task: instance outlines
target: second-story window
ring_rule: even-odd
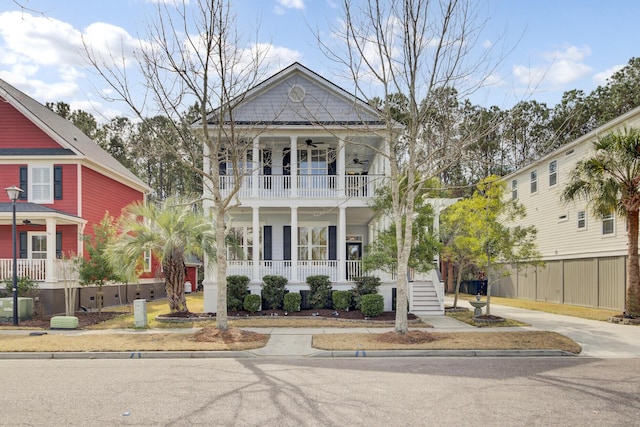
[[[53,203],[53,170],[52,166],[36,165],[29,167],[29,201],[36,203]]]
[[[605,235],[610,235],[614,234],[615,229],[614,216],[612,213],[611,214],[605,215],[602,218],[602,234]]]
[[[551,187],[556,185],[557,183],[557,161],[555,160],[549,163],[549,186]]]
[[[577,229],[582,230],[586,229],[586,211],[582,210],[577,212]]]
[[[535,170],[530,173],[530,187],[531,193],[536,193],[537,191],[537,170]]]
[[[511,196],[514,200],[518,198],[518,184],[517,180],[513,179],[511,183]]]

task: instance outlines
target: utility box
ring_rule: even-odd
[[[135,299],[133,303],[134,311],[134,328],[143,328],[147,327],[147,318],[146,299]]]
[[[33,298],[19,297],[17,298],[18,304],[18,320],[27,320],[33,318],[34,302]],[[4,298],[0,298],[0,318],[9,319],[13,319],[13,297],[8,297]]]

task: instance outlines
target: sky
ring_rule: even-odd
[[[499,46],[501,60],[490,79],[491,85],[470,95],[474,104],[508,109],[521,100],[544,102],[551,108],[560,101],[564,92],[575,89],[589,93],[638,54],[637,18],[640,14],[640,3],[636,0],[485,0],[471,3],[478,6],[474,10],[485,24],[476,49]],[[62,101],[93,114],[101,121],[128,113],[124,105],[105,101],[103,94],[108,93],[107,84],[95,75],[83,55],[82,40],[98,40],[116,47],[145,37],[148,22],[159,0],[116,0],[102,1],[70,0],[0,0],[0,77],[42,103]],[[349,83],[341,80],[345,70],[327,58],[318,47],[315,35],[316,31],[329,41],[331,27],[339,24],[341,17],[340,0],[232,0],[241,33],[254,35],[252,40],[270,48],[267,76],[297,61],[348,90]]]

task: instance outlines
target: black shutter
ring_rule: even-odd
[[[332,149],[330,149],[326,152],[329,158],[328,169],[328,175],[336,175],[337,173],[336,160],[337,162],[336,156],[337,158],[336,151]]]
[[[62,232],[56,232],[56,258],[58,259],[62,259]]]
[[[28,167],[24,166],[20,167],[19,176],[20,183],[20,187],[23,191],[19,194],[19,199],[23,200],[27,200],[28,198]]]
[[[291,260],[291,226],[284,225],[283,230],[283,256],[284,260]]]
[[[329,260],[337,260],[337,227],[335,226],[329,226],[328,231],[329,256]]]
[[[27,239],[28,237],[27,232],[20,232],[19,235],[19,258],[23,259],[28,258],[28,244]]]
[[[272,260],[272,226],[263,226],[263,260]]]
[[[54,199],[57,200],[61,200],[62,198],[62,167],[60,166],[55,166],[54,169]]]

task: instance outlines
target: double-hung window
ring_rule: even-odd
[[[613,213],[609,213],[611,214],[604,215],[602,218],[602,234],[605,235],[610,235],[614,234],[615,228],[614,216]]]
[[[557,161],[555,160],[549,163],[549,186],[551,187],[556,185],[557,183]]]
[[[513,179],[511,183],[511,198],[515,200],[516,199],[518,198],[518,184],[517,180]]]
[[[577,226],[578,230],[582,230],[586,229],[586,211],[582,210],[577,212]]]
[[[538,187],[537,186],[537,170],[535,170],[530,173],[530,189],[532,194],[537,192]]]
[[[29,201],[35,203],[53,203],[53,167],[50,165],[34,165],[29,168]]]

